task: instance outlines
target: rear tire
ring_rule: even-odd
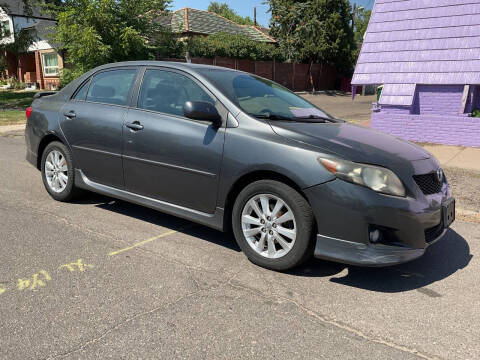
[[[285,271],[301,265],[313,254],[314,217],[310,206],[303,196],[294,189],[283,183],[272,180],[259,180],[245,187],[238,196],[235,202],[232,213],[232,225],[235,237],[239,246],[251,262],[268,269],[279,271]]]
[[[41,168],[42,178],[45,188],[52,198],[58,201],[67,202],[75,198],[80,192],[75,186],[74,183],[75,179],[73,159],[69,150],[62,142],[55,141],[48,144],[43,152],[41,162]]]

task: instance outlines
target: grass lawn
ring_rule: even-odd
[[[25,110],[0,110],[0,126],[3,125],[8,125],[21,124],[26,122]]]
[[[28,107],[32,103],[33,97],[36,93],[36,91],[20,91],[4,90],[0,90],[0,109],[24,109]]]

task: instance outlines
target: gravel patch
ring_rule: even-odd
[[[480,212],[480,172],[450,167],[444,168],[444,169],[444,170],[451,188],[453,195],[456,199],[458,208],[476,212]]]

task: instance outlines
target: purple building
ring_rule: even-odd
[[[480,0],[376,0],[371,18],[352,81],[352,85],[384,84],[384,88],[378,105],[374,106],[371,121],[372,128],[414,141],[480,147],[480,118],[472,117],[472,111],[480,108]]]

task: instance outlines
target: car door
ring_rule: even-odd
[[[124,133],[124,152],[123,163],[126,190],[149,197],[208,213],[213,213],[215,209],[219,176],[223,149],[225,130],[225,119],[221,128],[215,128],[211,122],[192,120],[185,117],[183,113],[183,106],[186,101],[208,101],[215,105],[224,120],[226,116],[226,110],[205,87],[186,73],[164,68],[149,68],[145,70],[138,95],[137,106],[129,109],[126,119]]]
[[[123,124],[132,92],[133,84],[137,74],[138,68],[117,68],[97,73],[81,85],[71,100],[63,106],[61,120],[61,128],[67,139],[71,148],[76,165],[91,181],[118,188],[124,188],[122,161],[121,157],[123,142],[122,136]]]

